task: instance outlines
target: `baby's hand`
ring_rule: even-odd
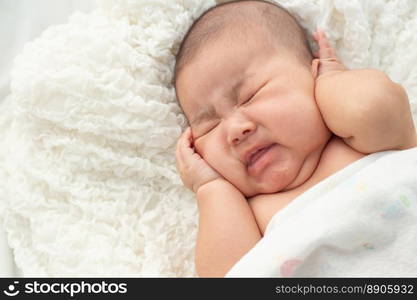
[[[313,33],[313,37],[319,46],[319,51],[315,55],[317,58],[319,64],[318,69],[317,80],[326,76],[332,74],[347,70],[347,69],[344,65],[337,57],[334,50],[330,45],[323,31],[317,28],[317,31]]]
[[[190,127],[188,127],[178,140],[176,150],[177,169],[185,186],[190,189],[195,193],[201,186],[217,179],[223,178],[221,175],[208,165],[206,161],[194,150],[192,133]]]

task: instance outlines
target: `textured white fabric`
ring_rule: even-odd
[[[288,206],[274,215],[267,227],[264,237],[227,273],[226,277],[417,277],[417,189],[417,147],[401,151],[386,151],[370,154],[339,171],[293,200]]]
[[[193,257],[198,213],[192,193],[183,187],[175,169],[174,144],[187,123],[177,103],[171,81],[174,59],[180,41],[193,19],[215,2],[205,0],[102,0],[94,13],[72,15],[67,24],[51,27],[36,40],[26,46],[21,55],[16,59],[12,75],[11,95],[1,108],[0,125],[0,215],[17,263],[25,276],[195,276]],[[412,0],[369,1],[317,0],[284,0],[278,2],[289,9],[311,33],[318,25],[327,32],[342,60],[350,67],[372,67],[384,70],[407,89],[414,112],[417,106],[417,69],[416,2]]]
[[[68,17],[76,11],[90,12],[91,10],[96,8],[96,0],[44,0],[40,1],[24,0],[17,0],[9,1],[0,1],[0,48],[2,51],[0,58],[0,104],[10,93],[10,73],[14,57],[21,52],[25,44],[41,34],[48,26],[55,24],[59,24],[67,21]],[[2,222],[0,222],[0,277],[15,277],[20,275],[19,269],[15,265],[12,251],[8,245]]]
[[[11,96],[2,107],[1,124],[1,215],[10,245],[13,249],[17,265],[22,269],[24,276],[195,276],[193,251],[197,222],[197,210],[192,193],[184,188],[176,172],[174,155],[175,143],[186,123],[176,102],[171,80],[175,49],[192,20],[213,1],[153,1],[104,1],[94,14],[74,14],[66,24],[51,27],[39,38],[26,46],[22,54],[16,59],[12,75]]]

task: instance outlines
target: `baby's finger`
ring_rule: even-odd
[[[184,133],[185,144],[189,149],[193,150],[193,139],[192,132],[190,127],[188,127]]]
[[[175,151],[176,162],[176,166],[177,170],[181,173],[181,172],[183,168],[183,157],[181,149],[181,140],[179,139],[177,143],[176,152]]]
[[[183,132],[179,139],[178,139],[176,147],[176,156],[177,160],[180,164],[181,167],[184,160],[184,150],[185,152],[188,147],[189,149],[189,142],[188,127],[187,130]]]
[[[312,34],[315,41],[318,42],[318,40],[317,31],[314,31],[316,32],[312,32],[314,33]]]
[[[317,30],[316,34],[317,40],[319,47],[319,58],[322,59],[336,58],[336,56],[335,52],[333,48],[328,41],[326,36],[324,32],[321,30]]]
[[[194,159],[196,159],[195,155],[199,156],[195,152],[192,145],[192,136],[191,131],[188,127],[187,129],[183,134],[179,142],[179,157],[183,164],[187,166],[191,164]]]

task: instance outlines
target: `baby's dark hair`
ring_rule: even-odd
[[[299,24],[295,18],[283,8],[277,4],[261,0],[241,0],[239,1],[231,1],[219,4],[207,10],[198,18],[194,22],[183,39],[176,57],[173,82],[175,86],[180,71],[202,50],[204,46],[211,44],[217,40],[222,34],[227,33],[229,38],[245,38],[253,26],[261,28],[266,35],[265,41],[268,46],[291,51],[300,62],[306,66],[310,66],[313,56],[304,30]]]

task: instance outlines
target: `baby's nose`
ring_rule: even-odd
[[[248,135],[251,131],[252,130],[247,129],[243,131],[242,134],[238,136],[233,138],[232,142],[233,144],[237,144],[242,140],[243,140],[245,135]]]
[[[253,121],[245,120],[240,120],[239,122],[235,122],[235,123],[231,125],[231,127],[229,131],[229,138],[230,142],[232,145],[236,145],[240,143],[254,132],[256,128],[256,126]]]

